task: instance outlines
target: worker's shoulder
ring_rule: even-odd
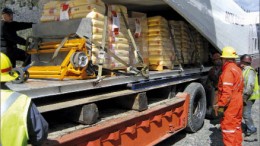
[[[242,74],[242,72],[241,68],[238,67],[237,64],[233,63],[229,63],[227,67],[226,66],[225,70],[222,71],[225,72],[232,72],[240,74]]]
[[[23,22],[11,21],[13,22],[8,22],[2,21],[2,27],[9,27],[19,25],[21,23]]]
[[[255,69],[253,67],[249,66],[245,66],[244,70],[248,70],[249,68],[249,71],[255,71]]]
[[[1,89],[0,93],[1,91],[1,95],[4,94],[10,94],[14,92],[10,90]]]
[[[7,96],[7,97],[14,93],[18,96],[20,97],[18,98],[23,98],[23,97],[27,98],[28,96],[24,94],[10,90],[7,90],[1,89],[0,93],[1,91],[1,97]]]
[[[1,26],[3,30],[7,30],[13,26],[17,24],[14,22],[8,22],[2,21],[2,22]]]
[[[251,66],[247,66],[245,69],[245,70],[249,70],[248,73],[249,76],[255,76],[257,74],[256,70],[252,67]]]

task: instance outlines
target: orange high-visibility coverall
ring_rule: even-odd
[[[221,125],[223,140],[225,146],[241,146],[242,144],[242,135],[241,124],[242,120],[243,100],[242,96],[243,90],[243,78],[241,69],[234,63],[230,62],[226,62],[223,66],[222,71],[222,73],[219,79],[218,88],[218,100],[217,105],[220,107],[225,107],[224,115],[222,119],[221,120]]]

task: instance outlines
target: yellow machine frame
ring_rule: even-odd
[[[43,78],[41,79],[48,78],[52,78],[62,80],[65,78],[72,79],[84,79],[95,78],[96,76],[94,73],[90,75],[88,75],[86,71],[87,67],[88,66],[82,67],[74,67],[70,59],[73,54],[77,52],[84,52],[88,58],[88,62],[89,61],[91,57],[87,50],[86,45],[86,39],[82,39],[78,38],[80,39],[75,39],[67,40],[66,42],[59,51],[60,52],[68,52],[67,56],[65,58],[61,64],[57,66],[33,66],[28,69],[29,74],[31,79],[32,78]],[[39,49],[33,49],[27,52],[30,54],[54,53],[56,49],[60,44],[62,42],[45,42],[40,44]]]

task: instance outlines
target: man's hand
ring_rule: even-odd
[[[251,96],[249,96],[245,94],[243,96],[243,102],[245,106],[247,102],[250,97]]]
[[[215,116],[218,116],[218,111],[219,107],[216,103],[214,106],[213,104],[213,108],[215,112]]]
[[[243,99],[243,102],[244,106],[247,105],[247,100]]]

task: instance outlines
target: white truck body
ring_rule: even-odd
[[[219,1],[211,0],[207,1],[201,0],[163,0],[168,4],[181,15],[191,24],[209,41],[219,50],[226,46],[230,46],[234,47],[239,55],[248,54],[252,55],[254,60],[253,65],[255,68],[260,67],[259,52],[259,37],[257,33],[259,25],[259,12],[247,12],[242,9],[234,0],[217,0]]]
[[[131,9],[144,11],[149,10],[158,10],[156,11],[164,10],[168,6],[169,6],[182,16],[185,19],[194,27],[217,49],[221,52],[221,49],[226,46],[230,46],[234,47],[239,55],[248,54],[252,55],[253,59],[253,66],[256,68],[260,67],[259,42],[259,11],[253,12],[247,12],[242,9],[234,0],[206,0],[208,1],[202,0],[141,0],[143,1],[133,0],[129,1],[125,0],[103,0],[106,2],[112,4],[121,4],[125,5]]]

